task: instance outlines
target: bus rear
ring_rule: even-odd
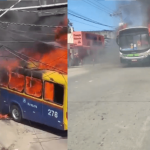
[[[149,32],[148,28],[144,27],[139,27],[135,28],[127,28],[120,31],[119,34],[117,38],[117,44],[119,45],[120,51],[120,62],[123,63],[128,63],[139,62],[146,63],[144,62],[149,62],[150,50],[150,45]]]

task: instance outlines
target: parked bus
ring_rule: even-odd
[[[120,62],[123,63],[140,62],[149,62],[150,60],[150,42],[149,31],[147,27],[136,27],[132,28],[127,28],[119,31],[119,34],[117,38],[117,44],[119,45],[120,51]]]
[[[53,71],[45,70],[36,70],[32,69],[16,68],[18,69],[14,69],[10,74],[6,69],[0,70],[0,99],[2,102],[3,113],[11,115],[14,121],[19,122],[21,122],[23,118],[24,119],[43,124],[61,130],[67,130],[68,128],[68,124],[67,97],[67,75],[63,75]]]
[[[91,59],[92,59],[97,56],[98,58],[98,55],[104,52],[104,36],[93,33],[85,32],[73,32],[73,43],[74,43],[73,45],[74,49],[72,51],[72,65],[79,65],[79,60],[83,60],[86,57],[91,57]]]

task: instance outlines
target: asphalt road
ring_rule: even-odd
[[[11,120],[0,120],[0,150],[60,150],[67,150],[67,136],[66,132],[61,132],[52,128],[42,125],[27,121],[23,121],[22,125]]]
[[[94,66],[90,65],[86,65],[82,67],[74,68],[70,68],[68,73],[69,79],[68,95],[69,103],[68,110],[69,108],[69,121],[68,144],[69,150],[149,150],[150,146],[150,79],[150,67],[148,66],[143,67],[137,66],[127,67],[120,65],[119,60],[119,54],[118,49],[116,45],[114,45],[114,41],[112,41],[109,47],[104,55],[99,57],[99,63]]]

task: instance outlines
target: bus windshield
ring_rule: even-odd
[[[141,50],[148,49],[150,45],[149,40],[149,35],[146,33],[142,33],[144,34],[131,34],[121,35],[119,38],[119,44],[122,50]]]

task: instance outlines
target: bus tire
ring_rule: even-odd
[[[18,105],[12,105],[10,111],[11,116],[13,120],[17,122],[21,122],[22,120],[22,115],[21,110]]]

